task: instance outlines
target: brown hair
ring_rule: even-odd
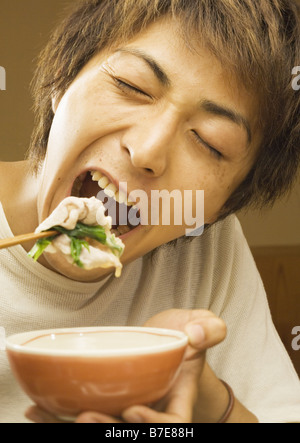
[[[51,101],[53,95],[62,96],[84,65],[98,52],[115,44],[129,39],[163,16],[171,16],[180,23],[183,36],[192,47],[204,44],[222,63],[224,67],[232,71],[237,79],[249,90],[257,94],[260,99],[260,123],[263,130],[263,139],[256,163],[245,180],[233,194],[224,207],[221,218],[249,204],[260,206],[272,203],[289,189],[295,178],[300,159],[300,127],[299,123],[300,107],[300,93],[292,89],[292,68],[300,64],[300,20],[299,9],[295,0],[85,0],[78,3],[76,8],[61,24],[53,34],[47,46],[40,56],[33,84],[34,106],[36,122],[31,141],[28,157],[36,171],[47,150],[49,133],[54,115],[52,110]]]

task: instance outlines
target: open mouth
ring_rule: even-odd
[[[117,236],[125,235],[140,225],[141,221],[139,209],[135,206],[134,202],[129,201],[127,195],[117,188],[115,184],[111,183],[107,176],[98,171],[89,171],[76,178],[71,193],[72,196],[80,198],[88,198],[95,197],[102,202],[106,209],[105,216],[112,216],[112,232]]]

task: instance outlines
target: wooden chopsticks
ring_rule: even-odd
[[[31,241],[36,241],[40,239],[50,237],[55,235],[59,235],[57,231],[46,231],[48,232],[34,233],[26,234],[13,237],[14,238],[2,239],[0,241],[0,249],[4,249]]]

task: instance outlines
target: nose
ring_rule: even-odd
[[[177,143],[177,136],[179,124],[179,120],[176,112],[169,109],[159,113],[145,116],[133,125],[125,135],[123,142],[123,146],[127,151],[130,157],[132,165],[143,172],[156,177],[163,175],[172,160],[172,154]]]

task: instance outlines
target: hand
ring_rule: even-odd
[[[189,338],[189,344],[182,369],[173,387],[167,395],[162,400],[151,407],[141,406],[133,406],[124,411],[122,415],[122,420],[102,414],[94,412],[87,412],[83,413],[77,418],[76,423],[189,423],[193,421],[193,411],[197,400],[198,384],[200,381],[205,362],[205,353],[207,349],[214,346],[223,341],[226,335],[226,327],[223,321],[210,312],[202,310],[177,310],[173,309],[161,313],[153,317],[146,322],[144,326],[164,328],[181,330],[186,332]],[[36,406],[27,411],[26,416],[33,421],[37,422],[58,423],[55,419],[43,411],[40,411]]]
[[[202,310],[169,310],[161,313],[151,318],[144,326],[153,327],[160,327],[185,331],[189,337],[189,344],[182,369],[178,377],[174,386],[165,398],[159,402],[152,408],[144,406],[134,406],[129,408],[123,412],[122,417],[123,421],[101,414],[89,412],[81,414],[77,419],[77,423],[159,423],[190,423],[193,419],[193,411],[197,398],[198,386],[205,361],[205,351],[223,341],[226,335],[226,327],[223,321],[218,318],[211,312]]]

